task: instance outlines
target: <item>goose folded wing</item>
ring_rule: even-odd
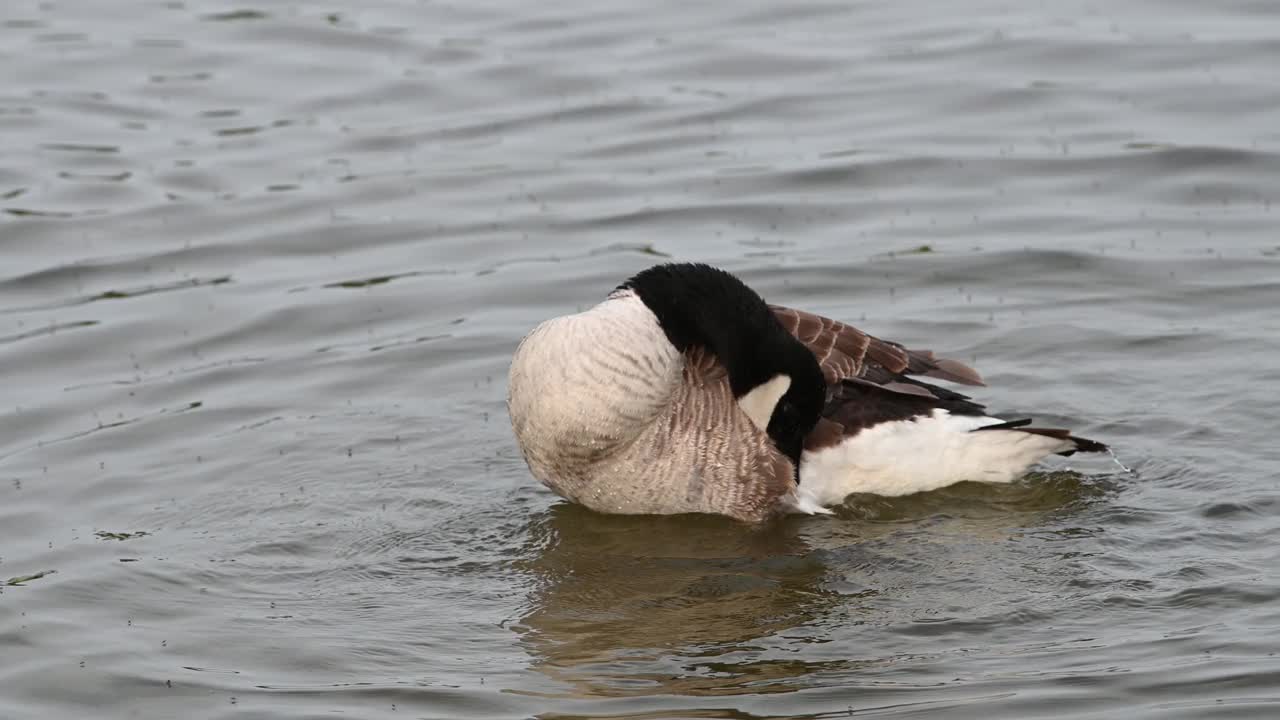
[[[918,376],[949,380],[963,385],[985,385],[977,372],[958,361],[938,358],[929,350],[908,350],[900,344],[870,336],[854,327],[826,317],[781,306],[770,306],[780,324],[814,353],[828,383],[827,402],[818,424],[806,439],[806,448],[813,449],[835,444],[843,437],[880,423],[926,416],[939,408],[958,414],[985,415],[985,407],[963,394],[912,378]]]
[[[986,386],[981,377],[974,369],[958,361],[937,357],[932,351],[907,349],[900,344],[871,336],[849,325],[818,315],[780,306],[770,306],[781,325],[810,349],[818,360],[828,384],[828,401],[818,425],[806,439],[806,449],[823,447],[878,423],[922,417],[940,408],[954,415],[987,415],[985,406],[958,392],[918,380],[914,376],[945,380],[967,386]],[[1030,427],[1030,419],[1019,419],[988,425],[978,431],[1007,429],[1073,441],[1075,447],[1058,453],[1067,456],[1077,451],[1106,452],[1107,445],[1075,436],[1063,429]]]
[[[770,307],[780,324],[814,353],[829,385],[837,385],[844,380],[861,380],[879,385],[887,390],[926,397],[936,397],[933,387],[914,380],[907,376],[919,376],[950,381],[963,385],[980,386],[986,385],[977,371],[958,361],[936,357],[932,351],[907,349],[900,344],[871,336],[850,325],[815,314],[776,305]]]

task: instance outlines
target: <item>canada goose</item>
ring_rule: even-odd
[[[523,338],[514,354],[509,375],[508,408],[516,440],[533,475],[562,497],[601,512],[629,514],[716,513],[754,523],[784,512],[821,513],[856,491],[893,496],[940,488],[964,480],[1009,483],[1047,455],[1107,451],[1105,444],[1073,436],[1066,430],[1030,427],[1030,420],[1006,420],[986,415],[983,406],[956,392],[914,379],[916,375],[974,386],[985,385],[978,374],[964,364],[870,336],[849,325],[806,312],[770,305],[732,274],[703,264],[664,264],[637,273],[589,310],[544,321]]]

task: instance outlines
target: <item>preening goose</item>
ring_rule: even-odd
[[[871,336],[849,325],[802,311],[770,305],[732,274],[703,264],[664,264],[637,273],[591,309],[542,322],[522,340],[514,353],[509,376],[508,409],[516,440],[533,475],[562,497],[601,512],[631,514],[716,513],[755,523],[785,512],[820,513],[855,491],[893,496],[940,488],[964,480],[1009,483],[1048,455],[1108,451],[1104,444],[1070,435],[1068,430],[1031,427],[1030,420],[993,418],[967,396],[917,379],[923,377],[974,386],[984,385],[978,373],[963,364]]]

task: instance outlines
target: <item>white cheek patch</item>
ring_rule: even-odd
[[[761,431],[765,431],[776,405],[789,388],[791,383],[790,375],[778,374],[768,381],[754,388],[739,399],[739,405],[742,410]]]

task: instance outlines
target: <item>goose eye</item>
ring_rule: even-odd
[[[777,406],[775,414],[781,418],[789,421],[794,420],[796,413],[796,407],[792,401],[784,399]]]

